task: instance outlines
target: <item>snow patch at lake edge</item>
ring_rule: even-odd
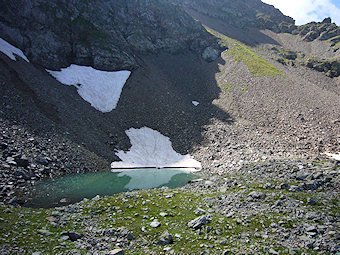
[[[113,162],[111,164],[111,168],[121,169],[142,168],[146,168],[150,167],[157,168],[187,168],[187,170],[191,172],[198,171],[201,169],[201,163],[192,158],[190,155],[181,155],[173,150],[170,139],[157,131],[147,127],[144,127],[139,129],[131,128],[126,131],[132,145],[128,152],[120,151],[116,152],[116,155],[123,161]]]
[[[10,59],[15,60],[16,60],[16,56],[15,55],[19,56],[27,62],[29,62],[28,58],[27,58],[21,50],[10,44],[6,41],[4,39],[0,38],[0,51],[2,52],[10,58]]]
[[[101,71],[88,66],[81,66],[73,64],[66,68],[62,68],[61,71],[57,71],[45,70],[49,73],[61,83],[67,85],[72,85],[76,87],[80,96],[86,101],[90,103],[94,108],[102,112],[109,112],[116,108],[118,102],[124,85],[132,72],[126,70],[120,71]]]

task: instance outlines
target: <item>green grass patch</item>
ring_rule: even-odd
[[[73,242],[68,242],[67,247],[60,246],[60,240],[59,242],[61,232],[69,230],[72,231],[79,231],[80,227],[74,221],[73,223],[69,222],[62,228],[54,226],[45,219],[51,215],[52,210],[44,209],[34,209],[18,207],[12,208],[8,208],[2,207],[0,213],[1,222],[0,245],[8,245],[12,247],[19,247],[24,249],[29,254],[39,251],[43,254],[61,254],[65,251],[75,248]],[[37,232],[42,229],[46,230],[52,233],[52,235],[42,235]]]
[[[252,74],[259,76],[274,76],[283,75],[279,69],[275,67],[263,58],[255,53],[251,48],[240,42],[215,31],[207,27],[205,27],[207,31],[219,39],[220,45],[225,46],[229,48],[226,53],[231,55],[237,62],[243,62],[247,67]]]

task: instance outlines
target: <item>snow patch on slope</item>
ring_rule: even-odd
[[[199,104],[199,102],[197,101],[192,101],[192,103],[194,106],[198,106]]]
[[[20,57],[26,61],[29,62],[29,61],[22,51],[19,49],[10,44],[6,41],[1,38],[0,39],[0,51],[7,55],[7,56],[13,60],[16,60],[16,55]]]
[[[334,159],[335,160],[340,161],[340,152],[336,154],[328,153],[323,153],[329,157]]]
[[[73,64],[66,68],[62,68],[61,71],[57,71],[45,70],[48,72],[60,82],[66,85],[72,85],[78,88],[78,93],[84,100],[88,102],[96,109],[102,112],[109,112],[116,108],[118,102],[124,85],[131,72],[126,70],[122,71],[105,71],[97,70],[91,67],[85,66],[81,66]]]
[[[111,168],[138,168],[149,167],[162,168],[171,167],[182,168],[180,167],[190,168],[194,171],[201,168],[201,163],[192,158],[190,155],[182,155],[174,151],[169,138],[154,130],[147,127],[144,127],[139,129],[131,128],[126,131],[132,145],[132,146],[128,152],[119,151],[115,154],[123,161],[111,163]]]

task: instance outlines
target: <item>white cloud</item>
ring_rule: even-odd
[[[333,22],[335,22],[338,26],[340,23],[340,9],[330,0],[283,0],[285,1],[279,0],[262,0],[262,2],[273,5],[277,8],[281,10],[282,13],[295,19],[297,25],[301,25],[313,21],[322,21],[326,17],[331,17]]]

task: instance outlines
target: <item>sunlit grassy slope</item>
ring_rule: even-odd
[[[244,63],[252,74],[259,76],[273,76],[282,75],[281,71],[275,67],[263,58],[254,52],[251,48],[240,42],[211,29],[205,26],[206,30],[213,35],[219,39],[219,43],[224,46],[229,47],[225,54],[230,54],[236,61]]]

